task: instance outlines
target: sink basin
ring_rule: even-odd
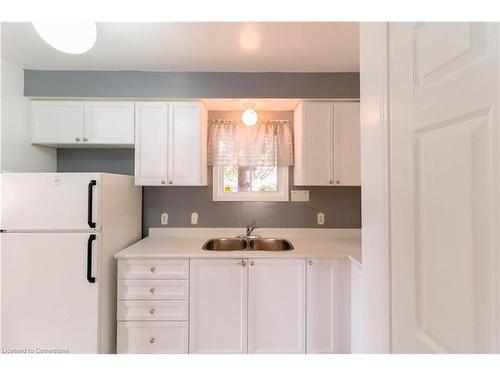
[[[275,238],[259,238],[257,239],[252,239],[249,243],[249,250],[266,251],[282,251],[293,250],[294,248],[293,246],[288,240]]]
[[[222,251],[228,251],[243,250],[247,248],[247,243],[244,239],[238,238],[219,238],[215,239],[210,239],[204,244],[202,248],[203,250]]]
[[[253,251],[285,251],[294,249],[293,245],[288,240],[275,238],[257,238],[253,239],[237,238],[215,238],[207,241],[202,248],[203,250],[218,251],[236,251],[240,250]]]

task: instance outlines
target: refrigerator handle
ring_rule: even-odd
[[[89,283],[95,283],[96,279],[96,278],[92,276],[92,242],[97,239],[95,234],[91,234],[88,239],[87,246],[87,279]]]
[[[96,223],[92,221],[93,213],[92,215],[93,205],[93,188],[96,184],[96,180],[91,180],[88,185],[88,224],[90,228],[96,228]]]

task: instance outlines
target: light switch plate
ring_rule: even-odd
[[[163,225],[167,225],[168,223],[168,214],[166,213],[162,213],[161,216],[161,224]]]
[[[309,200],[309,190],[291,190],[291,201],[295,201],[308,202]]]

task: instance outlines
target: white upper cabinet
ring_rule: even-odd
[[[138,102],[136,105],[135,147],[135,185],[166,185],[167,171],[168,113],[168,102]]]
[[[295,148],[294,181],[294,185],[333,185],[333,104],[330,102],[304,102],[300,103],[294,114],[294,134]]]
[[[51,145],[64,144],[72,144],[81,143],[83,138],[83,101],[32,101],[31,105],[32,137],[32,142],[35,143]]]
[[[295,147],[294,184],[298,186],[311,186],[360,185],[360,134],[359,103],[343,102],[301,102],[294,113],[294,143]]]
[[[306,272],[304,259],[279,259],[260,258],[249,260],[250,264],[249,268],[248,329],[248,353],[305,353],[305,282]]]
[[[352,186],[361,186],[361,175],[360,124],[360,107],[359,103],[351,102],[345,102],[343,103],[334,103],[334,110],[334,182],[335,185]]]
[[[31,116],[33,133],[32,142],[51,146],[61,146],[82,147],[96,145],[115,147],[132,147],[134,143],[134,103],[122,101],[95,101],[45,100],[33,100]]]
[[[114,145],[123,145],[134,146],[134,102],[116,101],[111,102],[107,101],[93,101],[91,102],[84,102],[84,136],[83,141],[93,144]]]
[[[169,109],[168,134],[168,183],[172,185],[206,185],[206,178],[207,168],[206,153],[207,143],[206,125],[207,121],[206,112],[200,102],[169,102]]]
[[[207,163],[206,159],[207,125],[206,110],[200,102],[136,102],[135,169],[136,185],[174,185],[197,186],[207,184]]]
[[[192,259],[190,263],[190,329],[189,352],[197,354],[204,353],[231,354],[242,354],[247,352],[247,259]]]

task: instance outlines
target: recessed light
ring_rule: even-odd
[[[62,52],[70,54],[81,54],[86,52],[92,48],[96,41],[97,31],[95,22],[33,22],[33,26],[42,39],[52,47]]]

